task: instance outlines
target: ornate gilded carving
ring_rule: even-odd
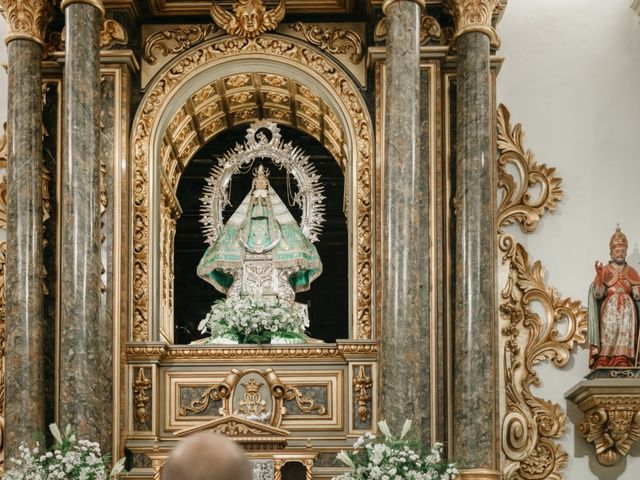
[[[356,152],[354,156],[356,174],[354,188],[356,192],[356,204],[354,208],[354,217],[357,240],[355,246],[357,259],[356,272],[357,290],[356,307],[357,311],[356,328],[356,337],[362,339],[370,338],[372,333],[371,310],[372,269],[371,216],[371,169],[372,147],[371,126],[367,111],[357,91],[349,80],[330,62],[323,56],[305,46],[291,40],[265,36],[261,36],[251,39],[227,39],[206,43],[196,48],[169,68],[150,86],[137,115],[133,129],[133,297],[133,319],[132,334],[135,341],[148,340],[150,266],[149,237],[150,163],[151,133],[167,99],[171,97],[180,82],[197,69],[205,69],[209,63],[246,53],[258,53],[275,56],[285,61],[301,64],[326,80],[335,91],[346,111],[353,133]]]
[[[209,388],[203,393],[201,394],[200,398],[193,399],[188,406],[182,406],[179,411],[181,415],[186,415],[190,413],[194,414],[198,414],[206,410],[209,405],[211,400],[221,400],[222,396],[219,390],[217,385]]]
[[[589,375],[588,380],[583,380],[566,393],[566,397],[574,402],[585,415],[583,421],[578,424],[580,432],[586,441],[593,444],[598,462],[605,466],[612,466],[628,454],[634,443],[640,440],[640,380],[636,378],[625,378],[619,380],[598,374],[608,369],[603,369]]]
[[[430,41],[437,42],[441,42],[442,30],[439,23],[435,18],[424,13],[422,13],[420,17],[420,45],[427,45]],[[379,41],[385,39],[388,33],[388,24],[387,17],[382,17],[376,26],[374,32],[374,38]]]
[[[357,413],[361,421],[365,422],[370,414],[368,407],[368,403],[371,399],[371,395],[369,392],[373,384],[372,379],[366,375],[365,366],[360,364],[358,374],[353,380],[354,393],[358,406]]]
[[[137,345],[128,345],[125,350],[128,360],[181,360],[186,359],[199,360],[222,359],[241,359],[245,358],[260,359],[327,359],[331,358],[338,359],[344,359],[350,355],[358,356],[369,355],[374,358],[377,356],[378,350],[377,344],[373,343],[358,343],[340,344],[336,346],[326,345],[303,346],[299,347],[289,346],[285,348],[262,348],[239,346],[230,346],[223,348],[205,348],[197,346]]]
[[[498,109],[498,146],[500,153],[498,160],[499,170],[498,185],[502,192],[502,197],[498,209],[498,226],[503,226],[518,222],[523,232],[532,233],[537,228],[540,218],[547,211],[551,212],[556,210],[558,203],[563,198],[563,192],[561,186],[562,180],[555,175],[555,168],[536,164],[531,150],[525,150],[523,145],[524,135],[521,125],[517,124],[511,129],[509,124],[510,114],[504,105],[500,105]],[[519,177],[518,181],[508,172],[508,164],[516,168]],[[538,187],[539,195],[531,195],[530,188]]]
[[[638,397],[628,397],[617,400],[623,405],[607,405],[588,411],[584,421],[579,425],[580,431],[587,442],[593,443],[596,450],[596,457],[601,464],[607,466],[613,465],[628,453],[634,443],[640,439],[640,402]]]
[[[144,367],[140,367],[132,385],[133,389],[135,413],[138,425],[147,425],[148,417],[151,412],[150,405],[151,398],[146,392],[151,388],[152,384],[151,380],[145,377]]]
[[[285,14],[285,0],[280,0],[275,8],[267,11],[264,5],[264,0],[236,0],[233,5],[233,14],[222,8],[213,0],[210,9],[211,16],[216,24],[230,35],[245,38],[253,38],[268,31],[275,30]]]
[[[6,43],[19,38],[32,40],[44,46],[44,39],[47,27],[52,15],[53,7],[51,2],[47,0],[0,0],[0,4],[4,11],[4,17],[6,18],[10,33],[6,38]]]
[[[252,434],[260,434],[263,432],[261,430],[249,427],[248,425],[235,422],[228,422],[213,428],[212,431],[218,433],[231,437]]]
[[[524,232],[534,231],[540,217],[545,211],[553,211],[562,195],[561,179],[553,176],[554,170],[534,163],[532,154],[523,150],[521,126],[509,126],[509,114],[504,106],[500,106],[498,114],[499,185],[504,196],[498,212],[499,244],[503,261],[509,268],[507,281],[501,293],[500,314],[504,322],[501,332],[504,338],[504,373],[506,414],[502,421],[502,449],[506,458],[503,474],[505,479],[563,479],[561,471],[568,459],[567,453],[552,439],[560,438],[566,427],[566,416],[559,405],[540,398],[532,393],[531,388],[540,382],[533,365],[548,359],[557,367],[563,367],[570,360],[572,347],[586,340],[586,311],[578,301],[562,298],[555,289],[546,285],[544,269],[539,261],[530,263],[526,250],[509,235],[502,232],[504,226],[518,221]],[[519,184],[506,169],[508,163],[515,164],[520,175]],[[537,185],[553,187],[539,189],[537,199],[532,201],[530,188]]]
[[[288,385],[284,387],[284,393],[283,398],[286,400],[294,400],[300,410],[306,413],[310,413],[317,412],[318,415],[324,415],[326,412],[326,406],[316,404],[314,399],[307,395],[303,395],[297,387]]]
[[[143,49],[143,59],[150,64],[155,64],[157,61],[157,55],[165,56],[182,52],[203,41],[210,33],[216,29],[215,25],[209,24],[207,25],[192,25],[188,27],[178,27],[158,32],[148,37],[145,41]]]
[[[7,122],[3,122],[3,131],[0,137],[0,168],[7,168],[8,150],[8,141]]]
[[[493,15],[499,0],[445,0],[445,8],[454,18],[456,30],[453,39],[454,43],[459,36],[469,32],[480,32],[485,34],[489,37],[492,47],[498,48],[500,44],[499,36],[492,25],[492,21]]]
[[[100,33],[100,49],[108,49],[115,45],[126,45],[127,41],[127,35],[123,26],[115,20],[111,19],[105,19],[102,24],[102,27]]]
[[[307,40],[312,44],[317,46],[328,53],[337,54],[345,54],[351,51],[350,59],[353,64],[359,64],[362,60],[364,56],[364,46],[362,41],[358,34],[352,30],[336,28],[330,28],[324,29],[319,25],[315,24],[305,25],[300,21],[291,25],[292,29],[297,32],[302,32]]]

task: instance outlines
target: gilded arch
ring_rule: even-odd
[[[334,155],[345,171],[345,183],[348,187],[350,254],[352,336],[358,339],[372,338],[373,251],[371,245],[373,214],[372,164],[373,156],[373,131],[370,118],[363,101],[352,81],[335,63],[309,46],[292,39],[271,35],[266,35],[251,39],[236,39],[227,37],[206,42],[176,58],[151,83],[135,117],[132,133],[132,217],[133,221],[132,276],[132,311],[131,338],[138,342],[156,340],[158,336],[151,319],[163,317],[160,297],[166,283],[171,281],[171,274],[161,277],[160,266],[172,257],[171,248],[160,248],[164,243],[172,244],[171,232],[180,208],[175,199],[175,188],[181,172],[196,149],[194,142],[203,142],[214,135],[217,128],[250,121],[252,114],[260,114],[265,118],[294,125],[320,139]],[[196,119],[198,114],[188,102],[210,85],[215,89],[202,96],[215,94],[216,72],[223,72],[219,78],[232,74],[273,75],[296,78],[301,88],[294,88],[304,96],[303,87],[320,100],[318,121],[324,126],[316,131],[310,118],[277,118],[277,107],[270,110],[256,102],[255,113],[249,108],[233,111],[222,104],[200,117],[209,128],[208,133],[203,136],[202,126]],[[184,129],[185,125],[192,125],[181,140],[174,135],[174,128]],[[247,73],[249,64],[257,65]],[[345,139],[342,145],[337,144],[340,138]]]

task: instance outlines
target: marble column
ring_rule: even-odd
[[[7,255],[5,274],[6,312],[5,377],[5,458],[18,457],[19,443],[34,444],[33,432],[45,432],[44,372],[43,259],[42,142],[41,65],[42,42],[49,8],[46,1],[1,0],[10,31],[6,40],[8,52],[8,142],[7,179],[8,183],[7,202]]]
[[[101,275],[100,243],[99,128],[100,84],[100,33],[103,10],[101,3],[95,0],[63,0],[61,7],[65,14],[66,35],[64,72],[63,143],[61,188],[61,303],[59,421],[62,425],[70,424],[80,437],[96,441],[100,438],[100,427],[105,409],[112,399],[101,397],[99,366],[103,364],[101,360],[99,321]]]
[[[419,28],[420,14],[425,2],[403,0],[386,0],[382,6],[388,22],[385,89],[383,197],[383,229],[381,351],[380,419],[386,419],[393,433],[399,434],[406,418],[414,422],[415,433],[420,436],[423,411],[426,406],[422,393],[424,360],[422,351],[429,342],[423,338],[423,325],[429,313],[422,310],[424,295],[428,295],[428,281],[424,278],[425,264],[428,260],[428,240],[421,230],[420,193],[420,172],[429,173],[427,168],[419,168],[420,115]]]
[[[491,12],[496,0],[453,0],[457,7],[485,4],[489,13],[482,28],[466,17],[464,10],[455,16],[457,32],[456,44],[458,61],[456,84],[457,98],[456,152],[454,212],[455,220],[454,275],[452,397],[453,405],[453,428],[450,454],[458,463],[459,468],[466,470],[466,478],[498,478],[497,431],[498,416],[497,389],[497,325],[495,268],[496,263],[495,184],[496,165],[492,145],[494,127],[492,123],[493,113],[492,86],[489,61],[490,55]]]

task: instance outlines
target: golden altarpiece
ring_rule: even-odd
[[[256,478],[329,478],[344,470],[334,456],[388,414],[380,409],[382,349],[397,339],[382,338],[387,232],[385,185],[396,181],[384,140],[391,128],[388,104],[389,27],[385,13],[390,3],[379,0],[269,1],[105,0],[100,41],[100,201],[102,277],[99,316],[105,332],[99,346],[111,354],[105,368],[93,373],[105,399],[101,444],[107,449],[128,457],[129,479],[155,478],[172,447],[194,431],[220,431],[242,444],[252,456]],[[456,186],[459,120],[468,114],[461,106],[457,77],[461,57],[454,41],[466,32],[477,31],[491,39],[488,82],[491,172],[488,188],[497,207],[493,218],[481,219],[493,229],[494,263],[485,275],[502,279],[488,304],[493,320],[487,335],[495,349],[487,353],[498,387],[486,417],[490,460],[468,478],[561,478],[567,455],[555,441],[564,431],[566,419],[560,406],[534,396],[530,389],[536,382],[535,363],[548,358],[560,367],[569,360],[573,346],[585,339],[585,309],[545,285],[540,263],[530,264],[525,250],[501,229],[516,222],[527,234],[534,231],[542,214],[555,209],[563,193],[554,169],[537,163],[523,145],[521,126],[511,127],[507,110],[495,106],[495,80],[501,61],[494,27],[507,3],[501,0],[401,2],[419,4],[419,65],[418,130],[409,142],[419,142],[418,162],[428,168],[413,187],[419,194],[423,269],[416,278],[423,283],[419,378],[409,372],[396,382],[417,383],[422,405],[420,434],[426,443],[446,442],[454,459],[464,459],[468,452],[453,449],[457,435],[456,348],[453,330],[454,278],[457,270],[455,217],[465,202]],[[321,312],[312,336],[319,340],[286,345],[205,345],[192,334],[201,317],[190,289],[212,304],[212,288],[186,281],[179,249],[190,250],[189,229],[202,192],[181,186],[205,178],[217,157],[243,140],[246,129],[259,120],[276,123],[292,143],[309,146],[331,173],[331,200],[343,230],[336,243],[334,286],[310,303]],[[60,352],[60,253],[60,180],[66,32],[59,8],[49,23],[42,63],[45,236],[45,318],[53,334],[45,355],[53,372],[66,360]],[[48,419],[61,418],[60,378],[48,385]],[[559,337],[554,324],[568,320],[564,335]],[[322,310],[322,303],[343,305],[342,310]],[[541,303],[547,317],[538,315],[530,304]],[[465,5],[472,4],[476,16],[469,17]],[[398,405],[414,400],[397,397]]]

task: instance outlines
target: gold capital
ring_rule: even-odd
[[[446,0],[445,7],[454,18],[456,31],[453,40],[454,41],[463,34],[471,32],[480,32],[485,34],[489,37],[492,47],[498,48],[500,44],[499,36],[492,25],[492,18],[495,11],[502,7],[502,2],[499,0]]]
[[[4,39],[6,44],[17,39],[24,39],[36,42],[44,47],[44,39],[47,27],[51,18],[52,10],[52,4],[47,0],[0,0],[10,31],[9,35]]]
[[[425,7],[425,0],[384,0],[382,7],[382,10],[385,15],[387,15],[387,11],[390,5],[399,1],[410,1],[416,3],[418,6],[420,11],[422,11]]]
[[[69,5],[74,4],[81,3],[93,6],[100,11],[103,17],[105,13],[105,9],[102,0],[62,0],[60,7],[64,11]]]

